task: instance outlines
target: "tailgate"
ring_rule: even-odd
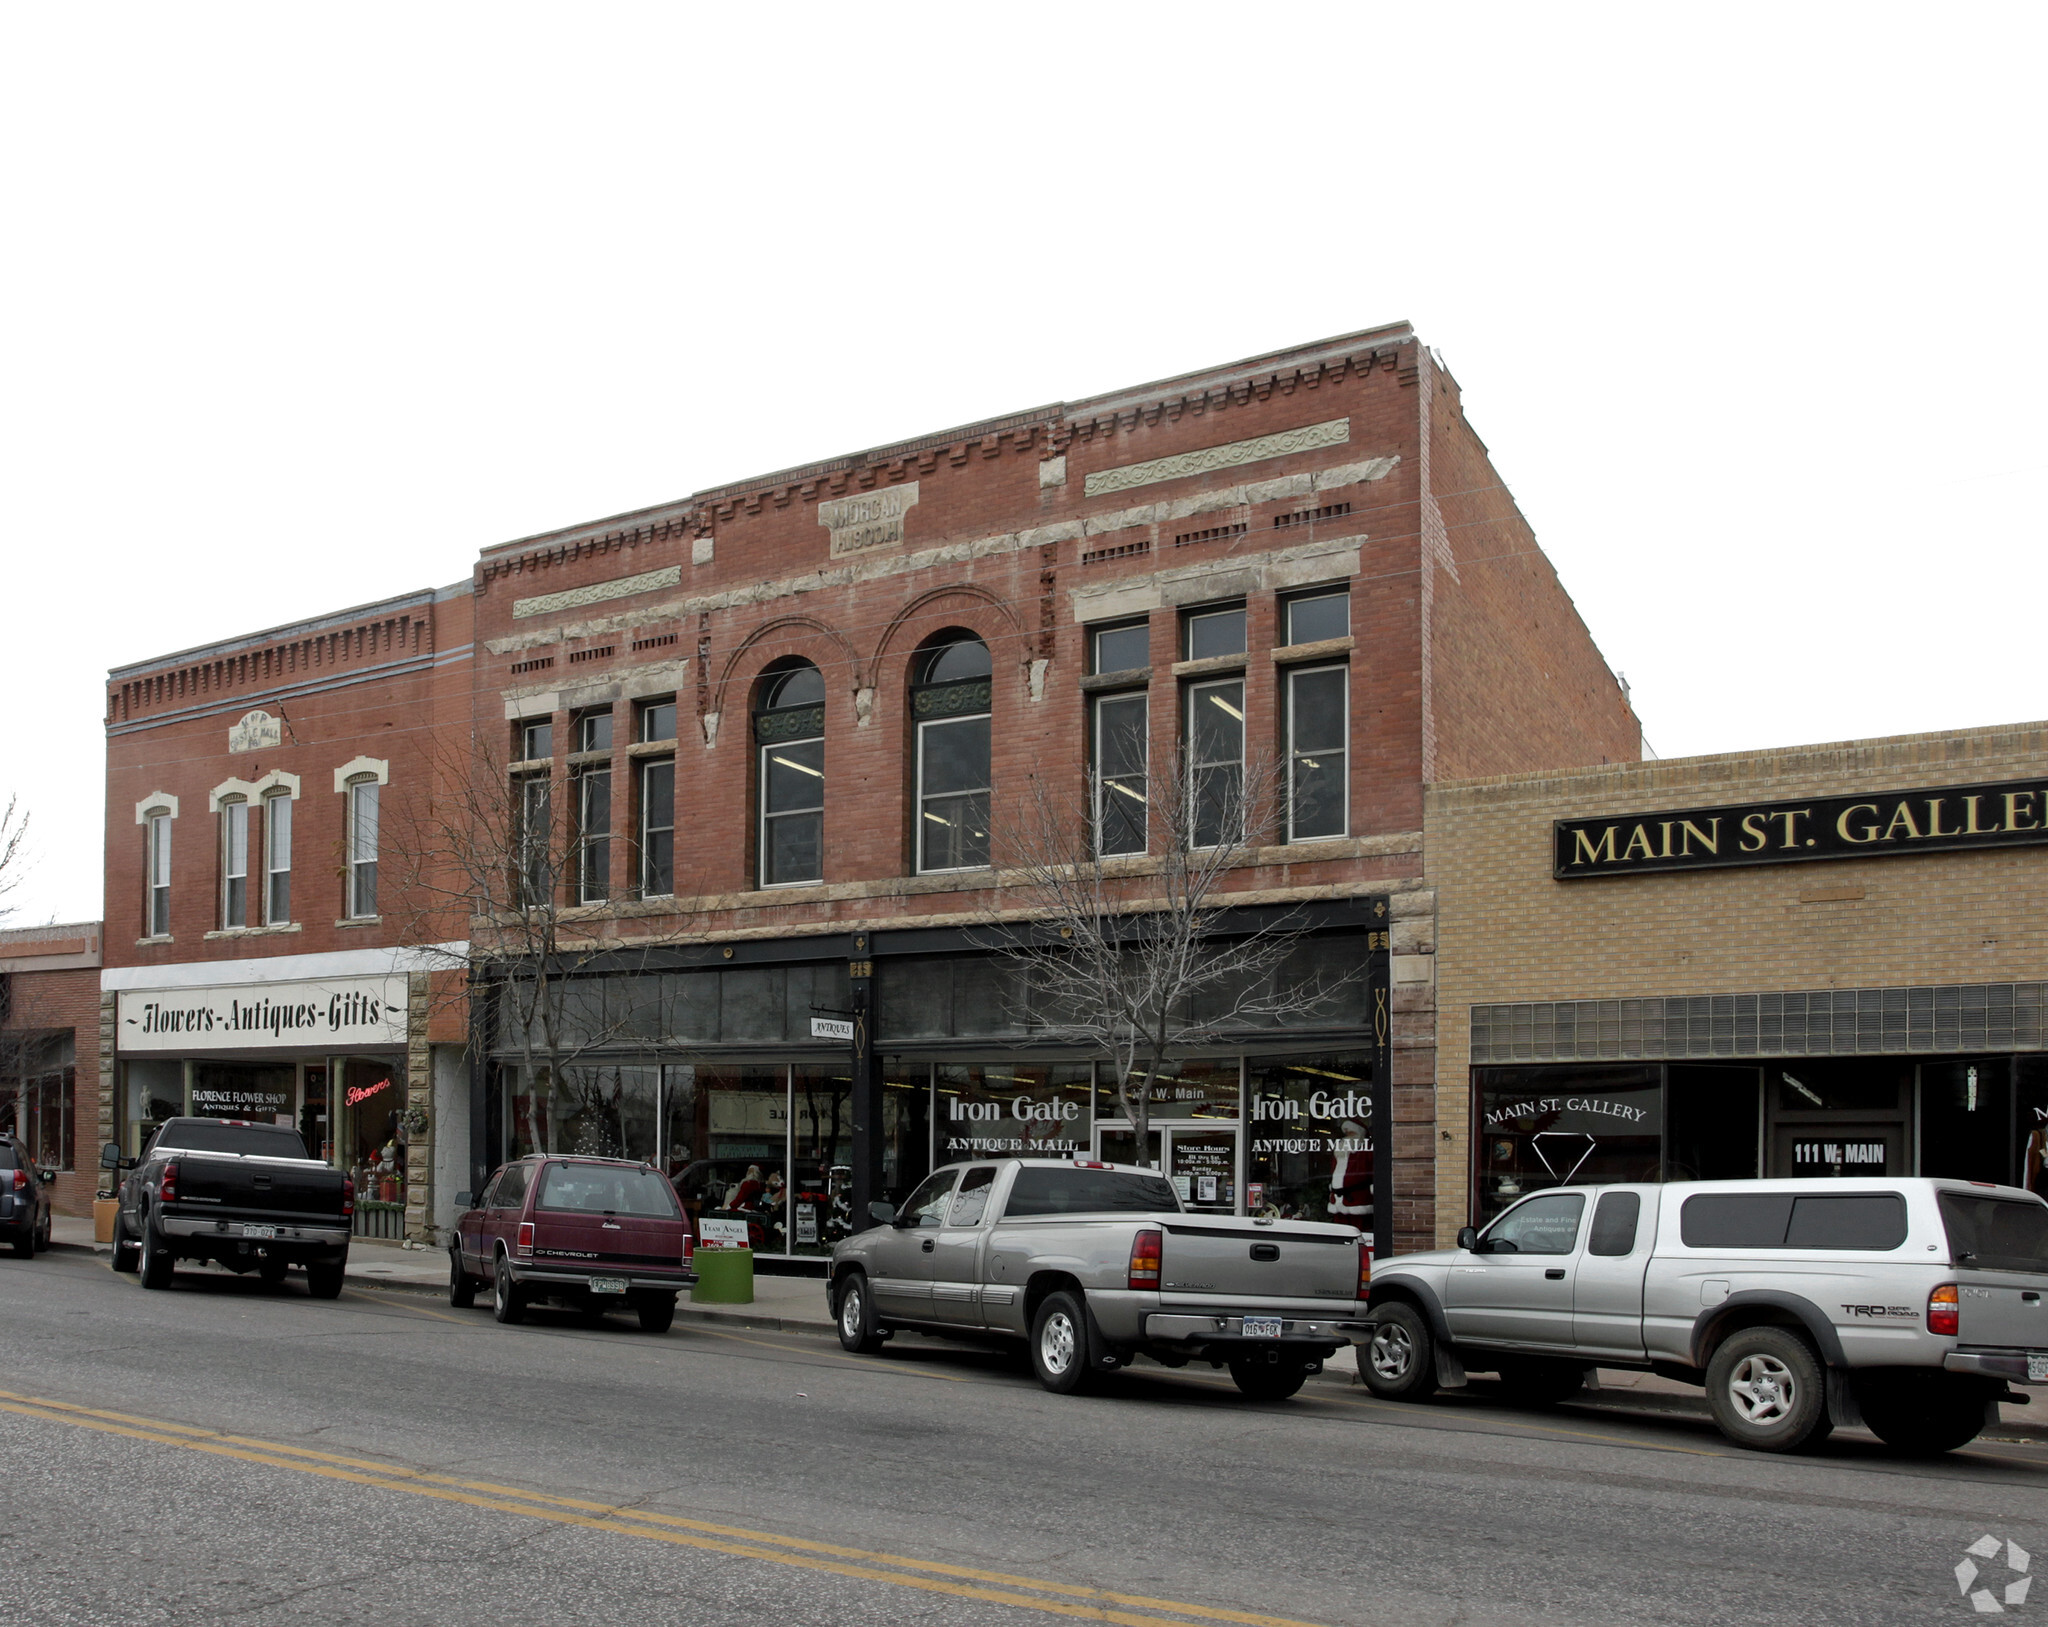
[[[595,1267],[653,1268],[679,1271],[683,1264],[683,1245],[688,1226],[681,1219],[573,1214],[559,1211],[537,1210],[533,1216],[535,1228],[534,1264],[558,1268]]]
[[[1327,1303],[1358,1299],[1360,1234],[1350,1229],[1265,1226],[1219,1218],[1213,1221],[1164,1223],[1160,1289],[1162,1301],[1193,1299],[1285,1299]]]
[[[2048,1351],[2048,1208],[2037,1199],[2018,1192],[1965,1192],[1945,1188],[1938,1193],[1940,1213],[1951,1249],[1959,1300],[1959,1344],[1968,1347],[2006,1347]]]
[[[178,1157],[177,1202],[215,1213],[236,1212],[289,1215],[342,1223],[342,1174],[326,1166],[295,1161],[181,1153]]]
[[[2048,1274],[1960,1270],[1956,1274],[1960,1311],[1958,1342],[1963,1347],[2005,1347],[2048,1352]]]

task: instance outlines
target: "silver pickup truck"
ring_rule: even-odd
[[[1464,1383],[1466,1368],[1497,1372],[1508,1393],[1530,1402],[1559,1401],[1578,1391],[1597,1367],[1644,1370],[1703,1387],[1716,1424],[1735,1443],[1786,1452],[1823,1439],[1836,1425],[1865,1426],[1900,1451],[1941,1452],[1966,1444],[1994,1417],[2007,1382],[2048,1383],[2048,1204],[2024,1190],[1953,1180],[1843,1178],[1549,1189],[1524,1199],[1481,1230],[1463,1229],[1456,1248],[1393,1258],[1376,1271],[1370,1293],[1372,1332],[1360,1351],[1360,1377],[1378,1396],[1412,1401]]]
[[[1342,1225],[1186,1213],[1171,1185],[1154,1170],[1083,1160],[1012,1159],[949,1165],[934,1172],[898,1210],[881,1202],[870,1207],[876,1225],[837,1244],[827,1290],[843,1347],[871,1353],[898,1327],[1025,1341],[1040,1382],[1056,1393],[1073,1392],[1099,1372],[1125,1367],[1139,1353],[1176,1368],[1197,1360],[1228,1369],[1241,1391],[1256,1399],[1285,1399],[1358,1332],[1370,1257],[1357,1229]]]

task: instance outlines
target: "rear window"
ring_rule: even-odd
[[[1688,1248],[1770,1248],[1889,1251],[1905,1242],[1907,1227],[1905,1201],[1897,1194],[1796,1195],[1784,1193],[1702,1194],[1686,1199],[1681,1210],[1681,1238]]]
[[[666,1180],[652,1168],[559,1163],[548,1165],[536,1207],[543,1210],[672,1219],[679,1215],[673,1191]]]
[[[211,1152],[261,1157],[305,1159],[307,1155],[304,1140],[298,1131],[287,1126],[195,1122],[169,1125],[161,1131],[155,1144],[156,1150],[173,1149]]]
[[[14,1147],[8,1143],[0,1143],[0,1170],[11,1170],[16,1167]]]
[[[2016,1200],[1984,1197],[1942,1190],[1937,1199],[1955,1263],[1983,1269],[2048,1272],[2048,1206]]]
[[[1160,1176],[1140,1172],[1027,1167],[1018,1170],[1005,1207],[1005,1218],[1075,1214],[1180,1212],[1180,1205],[1170,1184]]]

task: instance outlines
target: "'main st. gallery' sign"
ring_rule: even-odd
[[[1788,862],[1883,856],[2048,843],[2048,782],[2017,782],[1798,799],[1710,808],[1557,820],[1554,829],[1554,876],[1565,879]]]

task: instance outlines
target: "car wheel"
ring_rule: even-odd
[[[1280,1401],[1290,1398],[1302,1388],[1308,1376],[1307,1364],[1298,1359],[1282,1357],[1276,1360],[1262,1360],[1255,1356],[1231,1361],[1229,1365],[1231,1377],[1244,1396],[1254,1401]]]
[[[112,1269],[117,1273],[132,1274],[138,1270],[139,1244],[128,1235],[125,1223],[117,1211],[114,1223],[111,1262]]]
[[[1726,1437],[1749,1450],[1794,1452],[1824,1434],[1828,1422],[1824,1378],[1820,1362],[1806,1342],[1785,1328],[1766,1326],[1742,1330],[1730,1336],[1716,1350],[1707,1367],[1706,1395],[1715,1422]]]
[[[157,1290],[166,1289],[171,1285],[175,1269],[174,1257],[161,1245],[156,1227],[145,1212],[142,1223],[143,1232],[139,1268],[141,1284],[145,1289]]]
[[[54,1214],[46,1214],[39,1238],[38,1246],[41,1251],[47,1252],[53,1246]]]
[[[266,1287],[274,1289],[280,1287],[285,1283],[289,1268],[288,1261],[272,1256],[263,1259],[258,1266],[259,1278]]]
[[[1034,1315],[1029,1347],[1034,1370],[1043,1387],[1057,1394],[1072,1394],[1084,1388],[1091,1375],[1091,1345],[1088,1319],[1079,1295],[1061,1290],[1047,1296]]]
[[[501,1253],[496,1260],[493,1287],[493,1314],[498,1323],[515,1324],[523,1321],[526,1311],[526,1297],[513,1280],[508,1260]]]
[[[845,1277],[839,1289],[836,1319],[839,1341],[846,1351],[857,1354],[872,1354],[879,1350],[883,1342],[875,1326],[870,1290],[865,1274],[855,1269]]]
[[[1578,1363],[1537,1359],[1500,1361],[1497,1371],[1502,1391],[1507,1400],[1519,1405],[1544,1407],[1556,1405],[1580,1393],[1584,1388],[1587,1369]]]
[[[1899,1380],[1871,1381],[1859,1387],[1857,1400],[1866,1425],[1886,1444],[1904,1455],[1929,1456],[1952,1451],[1974,1440],[1986,1425],[1987,1397],[1984,1390],[1975,1384],[1946,1382],[1943,1375],[1929,1374],[1926,1383],[1904,1375]]]
[[[666,1332],[672,1326],[676,1311],[676,1296],[667,1294],[659,1294],[640,1300],[636,1308],[642,1331],[656,1334]]]
[[[1387,1400],[1417,1401],[1429,1398],[1437,1389],[1434,1337],[1423,1315],[1412,1306],[1399,1302],[1383,1305],[1377,1312],[1374,1334],[1359,1351],[1358,1369],[1363,1383],[1375,1395]]]
[[[309,1293],[312,1298],[330,1300],[338,1298],[342,1290],[345,1277],[345,1261],[328,1263],[309,1262],[306,1267]]]
[[[456,1308],[468,1308],[473,1306],[478,1286],[478,1280],[463,1270],[459,1248],[450,1247],[450,1267],[449,1304]]]

